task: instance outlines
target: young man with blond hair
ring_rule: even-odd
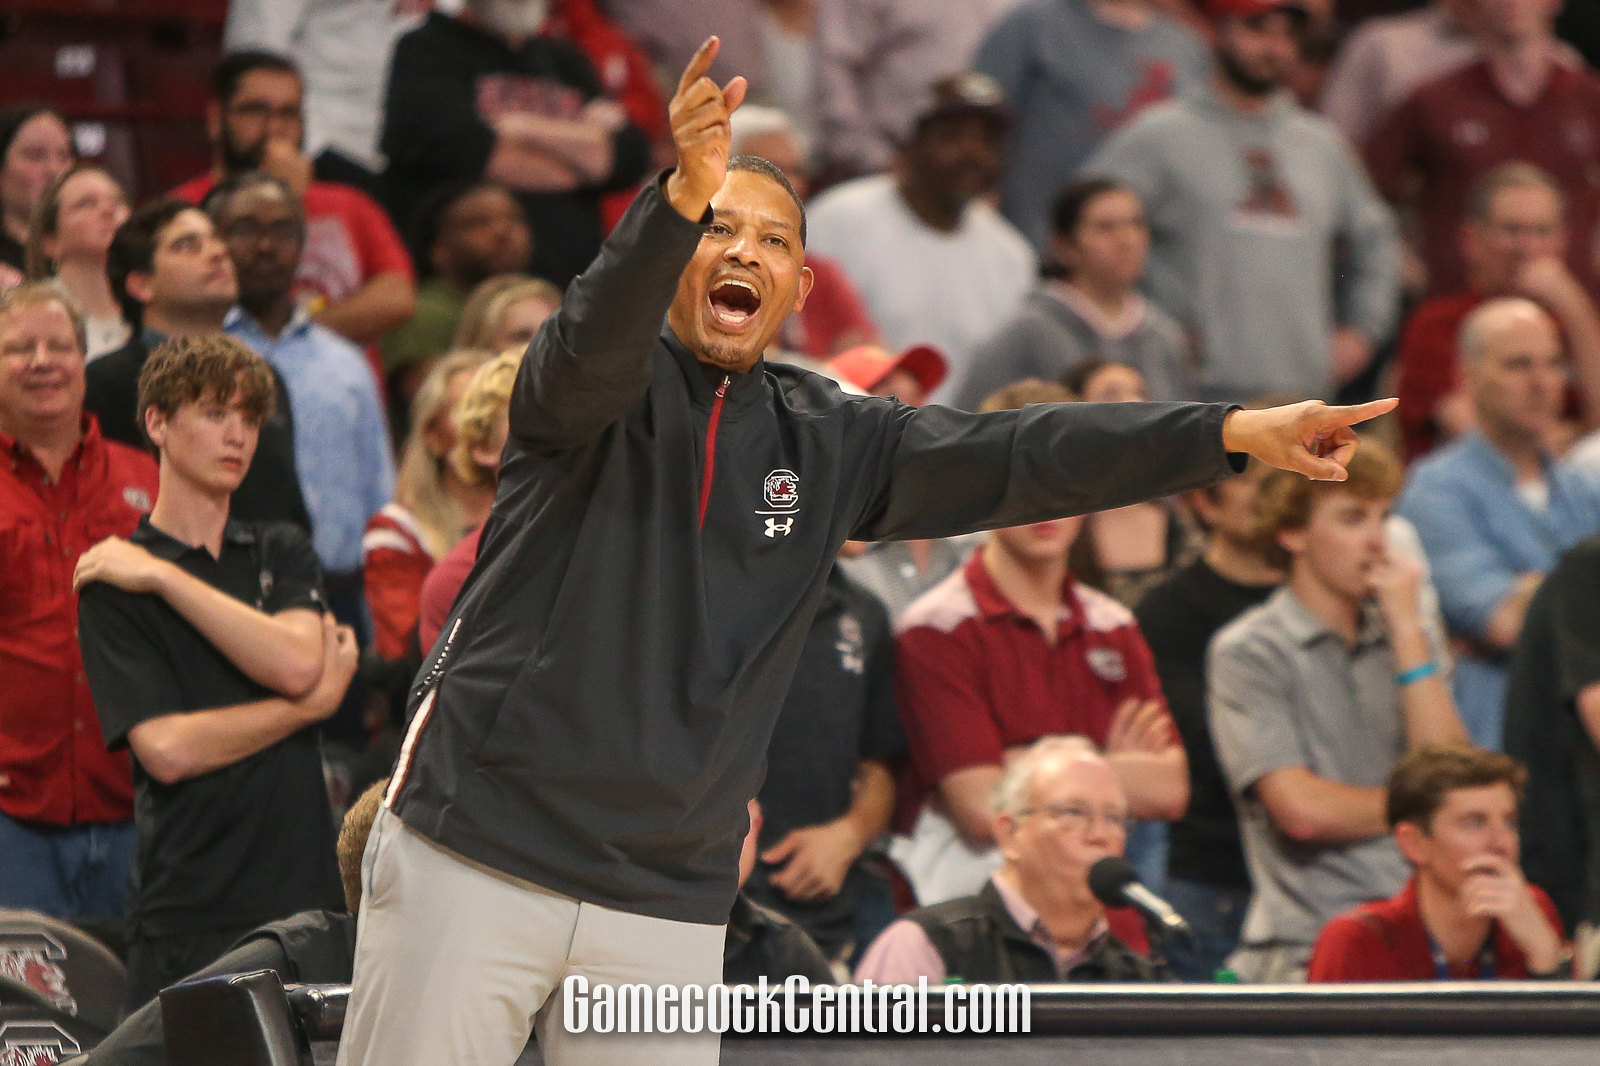
[[[107,747],[133,753],[138,841],[133,867],[127,1008],[136,1009],[166,986],[210,961],[254,926],[316,907],[338,908],[341,892],[316,725],[336,710],[357,665],[353,633],[324,611],[317,560],[304,531],[288,523],[248,523],[229,519],[230,498],[248,469],[276,389],[267,363],[232,338],[212,335],[166,343],[155,351],[140,373],[138,408],[146,435],[159,451],[159,491],[154,508],[127,540],[109,537],[80,557],[72,580],[81,593],[78,632]]]
[[[1361,901],[1397,891],[1405,877],[1405,865],[1387,830],[1384,781],[1400,755],[1423,744],[1466,740],[1422,607],[1420,567],[1390,547],[1384,525],[1404,475],[1397,458],[1373,440],[1364,440],[1351,458],[1344,483],[1311,482],[1270,473],[1257,492],[1256,509],[1261,532],[1289,572],[1284,587],[1217,633],[1208,657],[1208,715],[1217,756],[1239,811],[1245,853],[1254,891],[1230,966],[1246,981],[1302,980],[1315,938],[1326,921]]]

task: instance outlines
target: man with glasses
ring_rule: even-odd
[[[253,170],[225,178],[204,201],[238,277],[238,304],[224,321],[224,330],[264,357],[284,380],[291,410],[301,488],[310,514],[313,544],[320,563],[329,607],[340,621],[354,627],[364,648],[368,637],[361,570],[361,544],[367,522],[393,495],[395,475],[387,423],[374,379],[356,346],[316,322],[293,290],[295,273],[306,243],[306,222],[298,196],[281,181]],[[366,740],[356,706],[336,721],[334,734],[359,746]]]
[[[1421,302],[1407,321],[1397,348],[1399,414],[1407,459],[1413,459],[1473,428],[1472,403],[1463,385],[1456,356],[1458,334],[1466,315],[1489,298],[1518,295],[1535,301],[1558,320],[1579,391],[1584,424],[1600,421],[1600,315],[1590,294],[1568,266],[1569,233],[1565,195],[1551,176],[1528,162],[1512,162],[1493,169],[1473,190],[1459,238],[1467,277],[1466,287]]]
[[[304,153],[303,83],[299,71],[290,60],[267,52],[241,51],[223,56],[213,75],[214,100],[207,107],[207,124],[213,147],[213,168],[174,189],[172,194],[197,205],[226,176],[259,169],[284,182],[304,201],[307,224],[305,246],[295,278],[297,291],[318,323],[361,345],[373,346],[381,335],[411,319],[416,297],[413,267],[404,246],[385,212],[370,196],[353,186],[314,179],[312,161]],[[376,369],[376,348],[368,353]]]
[[[1082,736],[1048,736],[1013,758],[992,794],[991,827],[1004,861],[977,894],[912,911],[888,927],[872,944],[855,972],[855,980],[913,984],[922,976],[931,984],[957,979],[970,982],[1126,982],[1167,980],[1165,968],[1134,952],[1110,929],[1105,908],[1090,891],[1087,874],[1097,860],[1123,854],[1129,815],[1128,802],[1113,766]]]

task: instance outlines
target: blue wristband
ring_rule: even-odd
[[[1396,686],[1403,687],[1434,676],[1440,671],[1436,660],[1430,660],[1395,675]]]

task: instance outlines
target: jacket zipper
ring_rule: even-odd
[[[703,528],[714,476],[716,435],[725,395],[731,382],[731,375],[725,375],[716,390],[715,399],[709,419],[706,434],[704,469],[699,504],[699,527]]]

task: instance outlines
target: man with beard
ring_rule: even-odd
[[[265,52],[242,51],[223,56],[213,75],[214,100],[207,106],[207,124],[213,147],[213,169],[173,189],[173,195],[198,205],[223,177],[259,169],[283,181],[304,201],[307,224],[305,247],[296,276],[297,290],[318,322],[360,345],[371,345],[385,332],[409,320],[414,308],[415,288],[410,258],[386,214],[372,198],[352,186],[312,179],[312,160],[304,155],[303,85],[298,69],[286,58]]]
[[[1342,133],[1328,121],[1301,108],[1283,86],[1298,57],[1298,33],[1308,18],[1300,0],[1211,0],[1217,65],[1210,87],[1190,98],[1156,105],[1113,136],[1084,170],[1116,178],[1135,190],[1146,207],[1152,242],[1146,293],[1189,328],[1201,355],[1200,390],[1203,398],[1241,401],[1269,390],[1325,397],[1363,372],[1392,327],[1399,306],[1398,246],[1393,218],[1374,191]]]
[[[536,338],[517,373],[495,508],[484,526],[477,563],[416,683],[407,735],[367,850],[355,977],[338,1060],[345,1066],[441,1061],[510,1066],[535,1028],[546,1064],[705,1064],[717,1061],[716,1033],[595,1034],[571,1011],[623,983],[702,988],[718,982],[749,798],[759,790],[770,736],[836,555],[846,539],[943,536],[1096,510],[1215,481],[1236,469],[1240,450],[1318,477],[1339,479],[1356,440],[1350,424],[1393,408],[1393,400],[1344,409],[1313,402],[1258,413],[1197,404],[1042,405],[983,416],[843,394],[831,380],[762,357],[809,289],[803,208],[779,170],[762,158],[729,156],[729,114],[745,97],[743,77],[719,87],[705,75],[718,46],[711,38],[684,73],[670,110],[679,166],[648,185]]]
[[[902,145],[895,173],[861,177],[836,186],[814,200],[809,218],[815,250],[837,262],[854,283],[887,348],[897,351],[928,344],[944,353],[950,373],[929,399],[947,403],[977,346],[1005,322],[1035,284],[1035,256],[1023,236],[981,197],[995,187],[1008,121],[1001,88],[987,75],[971,73],[944,78],[926,89],[923,104]]]
[[[395,475],[385,413],[374,380],[357,347],[315,322],[291,289],[304,244],[306,224],[298,199],[284,183],[256,171],[225,178],[205,201],[238,276],[238,304],[224,321],[224,330],[262,356],[285,381],[292,414],[301,486],[312,521],[312,545],[321,564],[326,602],[340,621],[353,627],[364,647],[368,636],[361,570],[362,540],[367,522],[393,495]],[[366,740],[357,709],[337,721],[357,744]]]

